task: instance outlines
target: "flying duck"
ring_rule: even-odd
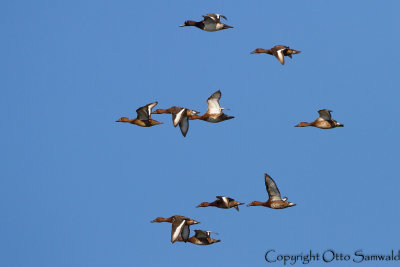
[[[283,209],[289,207],[295,206],[296,204],[289,202],[288,202],[286,197],[282,199],[281,196],[280,191],[279,191],[277,186],[273,179],[267,174],[265,174],[265,183],[267,192],[269,196],[269,197],[268,201],[264,202],[255,201],[251,202],[248,206],[263,206],[268,207],[274,209]]]
[[[174,243],[178,238],[180,235],[184,242],[187,242],[189,238],[190,230],[189,226],[194,224],[198,224],[199,222],[181,215],[175,215],[168,218],[158,217],[152,221],[150,222],[152,223],[156,222],[159,223],[164,222],[168,222],[172,223],[171,236],[171,242]]]
[[[246,204],[244,203],[238,202],[231,198],[224,196],[216,196],[217,200],[214,201],[210,203],[206,202],[203,202],[196,207],[207,207],[212,206],[223,209],[229,209],[233,207],[234,208],[238,211],[239,211],[239,205]]]
[[[190,26],[194,26],[200,28],[200,29],[205,31],[212,32],[226,29],[230,28],[234,28],[233,27],[220,22],[221,17],[227,20],[227,19],[224,15],[218,14],[208,14],[204,16],[203,15],[203,20],[198,22],[189,20],[184,22],[185,23],[179,26],[181,27]]]
[[[323,109],[318,111],[319,115],[319,117],[314,121],[310,123],[306,122],[301,122],[298,124],[294,126],[297,127],[304,127],[311,126],[316,127],[322,129],[330,129],[338,127],[344,127],[344,125],[331,118],[331,110]]]
[[[189,238],[188,241],[189,242],[198,245],[210,245],[214,243],[220,242],[222,240],[217,240],[210,237],[210,235],[211,231],[199,230],[193,230],[195,231],[195,235]],[[180,237],[176,240],[179,241],[185,241]]]
[[[285,61],[284,60],[284,56],[288,56],[288,57],[292,58],[292,54],[297,54],[301,52],[302,51],[299,51],[291,49],[287,46],[279,45],[275,45],[274,47],[270,49],[266,49],[258,48],[254,50],[251,54],[260,53],[264,53],[268,54],[273,55],[277,58],[282,65],[284,65]]]
[[[179,125],[182,135],[185,137],[188,131],[189,127],[189,117],[197,114],[200,113],[194,110],[188,109],[181,107],[174,106],[168,109],[159,109],[155,110],[152,114],[172,114],[172,121],[175,128],[178,124]]]
[[[152,119],[151,114],[152,108],[158,104],[158,102],[153,102],[137,109],[136,111],[137,113],[137,118],[133,119],[130,119],[126,117],[122,117],[118,120],[115,122],[124,122],[134,124],[143,127],[150,127],[163,123]]]
[[[219,89],[218,91],[214,93],[207,99],[208,109],[206,113],[200,116],[198,115],[194,115],[189,117],[190,120],[200,119],[201,120],[209,122],[216,123],[223,121],[232,119],[235,117],[231,116],[228,116],[221,111],[227,108],[222,108],[219,103],[219,101],[221,97],[221,92]]]

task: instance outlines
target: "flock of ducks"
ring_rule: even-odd
[[[168,109],[158,109],[153,112],[151,111],[159,102],[154,102],[146,105],[137,109],[137,117],[134,119],[130,119],[126,117],[122,117],[115,122],[125,122],[137,125],[143,127],[151,127],[162,123],[151,118],[151,114],[172,114],[172,121],[175,128],[179,124],[182,135],[186,137],[189,127],[189,120],[195,120],[197,119],[213,123],[216,123],[235,118],[233,116],[229,116],[223,113],[224,108],[220,107],[219,101],[221,97],[221,91],[219,90],[212,94],[207,100],[208,108],[207,112],[200,116],[198,111],[176,106],[174,106]]]
[[[159,109],[152,111],[159,102],[154,102],[141,107],[136,110],[137,117],[132,119],[126,117],[122,117],[116,122],[122,122],[134,124],[143,127],[151,127],[163,123],[152,119],[151,114],[171,114],[174,128],[179,125],[182,135],[186,137],[189,127],[189,120],[201,120],[213,123],[217,123],[235,118],[222,113],[226,108],[221,107],[219,102],[221,98],[221,92],[219,89],[207,99],[208,108],[207,112],[202,115],[198,115],[200,112],[190,109],[176,106],[166,109]],[[159,217],[150,222],[155,223],[168,222],[172,224],[171,233],[171,242],[189,242],[198,245],[210,245],[221,241],[211,237],[211,231],[201,230],[194,230],[196,234],[190,237],[190,226],[200,223],[190,218],[179,215],[175,215],[167,218]],[[269,197],[266,202],[253,201],[246,206],[262,206],[274,209],[284,209],[290,207],[296,206],[296,204],[289,202],[287,197],[282,198],[279,190],[274,180],[267,174],[264,175],[266,190]],[[232,28],[234,27],[225,24],[220,21],[221,18],[227,20],[226,16],[219,14],[208,14],[203,16],[203,20],[198,22],[189,20],[185,21],[180,27],[193,26],[205,31],[212,32]],[[331,118],[331,110],[323,109],[318,111],[319,117],[312,122],[300,122],[294,127],[305,127],[310,126],[322,129],[330,129],[343,126],[344,125]],[[257,48],[251,54],[265,53],[275,56],[283,66],[285,62],[284,57],[288,57],[292,58],[292,55],[302,52],[283,45],[276,45],[270,49]],[[216,200],[212,202],[202,202],[196,207],[216,207],[222,209],[227,209],[234,208],[239,212],[239,206],[245,204],[226,196],[216,196]]]

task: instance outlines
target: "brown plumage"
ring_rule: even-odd
[[[268,201],[264,202],[255,201],[251,202],[248,206],[263,206],[268,207],[274,209],[283,209],[289,207],[295,206],[296,204],[289,202],[288,202],[286,197],[282,199],[281,196],[280,192],[274,180],[267,174],[265,174],[265,184],[269,197]]]
[[[224,196],[216,196],[217,200],[214,201],[210,203],[208,202],[203,202],[196,207],[207,207],[212,206],[223,209],[227,209],[234,208],[238,211],[239,211],[239,205],[241,205],[246,204],[234,200],[234,199]]]
[[[297,54],[301,52],[301,51],[291,49],[287,46],[279,45],[275,45],[274,47],[270,49],[266,49],[258,48],[254,50],[251,54],[262,53],[271,54],[269,55],[274,55],[283,66],[285,62],[283,57],[287,56],[291,58],[292,58],[292,54]]]
[[[189,117],[190,120],[200,119],[201,120],[214,123],[223,122],[221,121],[229,120],[234,118],[233,116],[229,116],[225,114],[221,111],[225,109],[226,108],[221,108],[219,101],[222,95],[220,90],[218,90],[218,91],[214,93],[207,99],[208,109],[206,113],[200,116],[196,115]]]
[[[187,242],[189,238],[190,230],[189,226],[194,224],[198,224],[199,222],[181,215],[175,215],[168,218],[158,217],[152,221],[151,220],[152,223],[156,222],[160,223],[161,222],[167,222],[172,223],[171,236],[171,242],[173,243],[178,240],[179,235],[185,243],[186,242]]]
[[[137,109],[136,111],[137,113],[137,118],[133,119],[130,119],[126,117],[122,117],[118,120],[115,122],[122,122],[134,124],[143,127],[150,127],[163,123],[152,119],[151,116],[151,111],[153,107],[157,105],[158,102],[153,102]]]
[[[199,113],[200,112],[198,112],[194,110],[188,109],[181,107],[174,106],[168,109],[158,109],[153,112],[153,114],[172,114],[172,121],[175,128],[178,124],[179,125],[182,135],[185,137],[188,131],[189,127],[189,118]]]
[[[195,231],[195,235],[189,238],[188,241],[189,242],[198,245],[210,245],[214,243],[220,242],[222,240],[217,240],[210,237],[210,231],[198,230],[193,230]],[[176,240],[179,241],[185,241],[180,237]]]
[[[338,127],[344,127],[344,125],[339,123],[331,118],[331,110],[323,109],[318,111],[319,115],[319,117],[314,121],[310,123],[306,122],[301,122],[298,124],[294,126],[297,127],[304,127],[311,126],[316,127],[322,129],[330,129]]]

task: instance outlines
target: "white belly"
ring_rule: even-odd
[[[220,23],[206,23],[204,29],[206,31],[212,32],[215,31],[221,30],[223,27],[224,26]]]

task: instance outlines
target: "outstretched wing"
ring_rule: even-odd
[[[181,235],[183,241],[186,242],[188,241],[190,233],[190,230],[189,225],[185,224],[182,230]]]
[[[227,19],[224,15],[220,14],[217,14],[212,13],[208,14],[205,16],[202,17],[209,17],[216,21],[216,22],[220,22],[220,19],[221,17],[225,19],[226,21]]]
[[[183,230],[186,223],[186,220],[184,219],[176,219],[172,222],[171,237],[171,242],[173,243],[176,241]],[[182,237],[183,239],[183,236]]]
[[[184,118],[182,118],[179,124],[180,129],[183,136],[186,137],[187,131],[188,133],[189,125],[189,119],[186,115]]]
[[[219,89],[218,91],[212,94],[207,100],[208,107],[207,114],[220,114],[221,112],[221,108],[219,102],[219,101],[221,97],[221,92]]]
[[[327,121],[331,120],[331,112],[332,112],[331,110],[323,109],[321,110],[318,111],[318,112],[320,116],[321,119],[322,117],[322,119]]]
[[[139,108],[136,110],[137,114],[137,119],[142,120],[149,120],[151,116],[152,108],[158,104],[158,102],[155,102],[151,103]]]
[[[269,175],[265,173],[265,181],[266,189],[268,193],[269,197],[269,200],[275,201],[277,200],[281,200],[281,195],[277,186],[273,179]]]
[[[274,54],[281,64],[284,65],[285,61],[284,63],[284,50],[286,49],[281,49],[277,50],[275,54]]]
[[[181,121],[186,113],[186,109],[185,108],[181,108],[179,111],[179,107],[178,109],[172,111],[172,118],[174,127],[176,127]]]

